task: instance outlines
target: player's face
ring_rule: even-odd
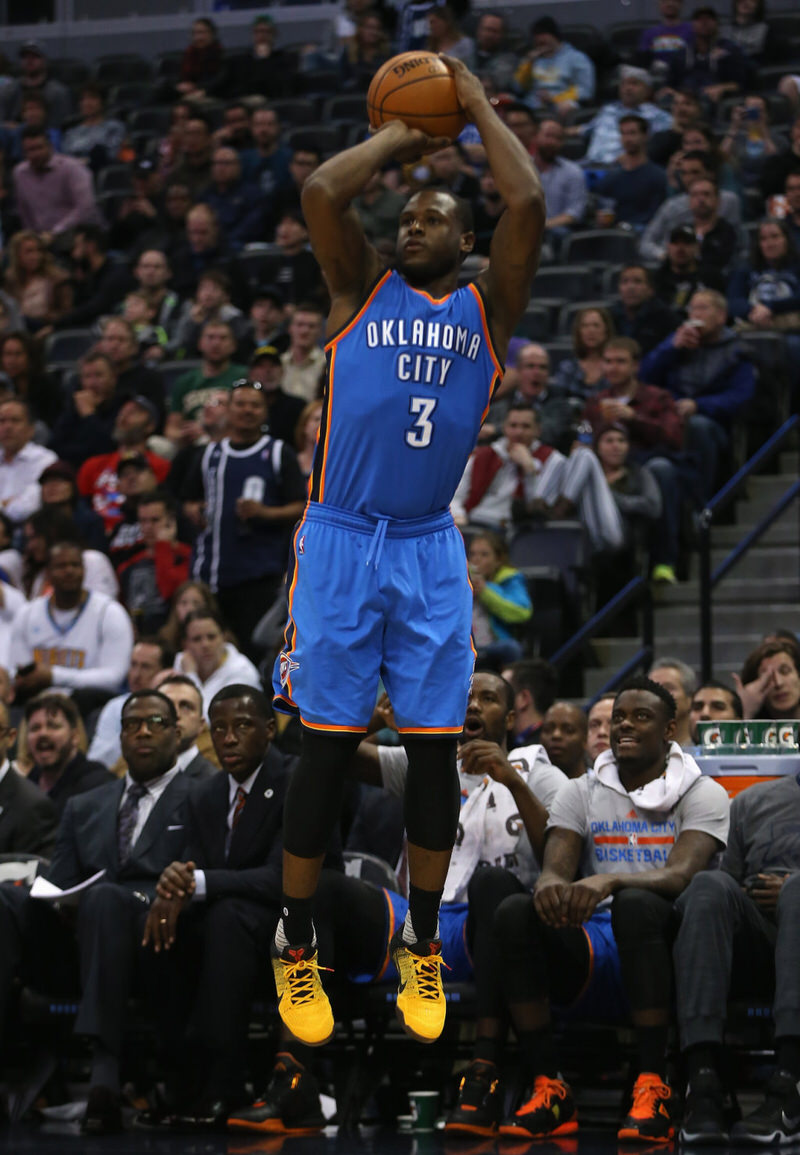
[[[260,766],[270,745],[274,732],[274,720],[261,717],[254,702],[246,696],[217,702],[210,710],[210,730],[215,750],[223,769],[237,781],[243,782]]]
[[[175,707],[178,717],[179,750],[183,752],[195,743],[204,726],[204,722],[202,697],[197,689],[186,684],[169,682],[160,686],[160,691],[168,697]]]
[[[455,203],[447,194],[436,191],[425,191],[412,197],[405,207],[400,217],[396,251],[397,268],[412,285],[423,285],[443,276],[457,268],[462,253],[471,250],[470,234],[463,234]]]
[[[552,763],[565,771],[581,764],[586,738],[586,720],[581,710],[566,703],[556,703],[547,712],[544,718],[541,733],[541,741]]]
[[[472,688],[469,699],[462,738],[462,743],[479,739],[495,742],[502,745],[513,720],[513,714],[508,710],[506,689],[502,679],[494,673],[478,673],[474,675]]]
[[[603,699],[595,704],[590,710],[587,721],[588,729],[586,749],[592,764],[600,754],[609,748],[610,724],[613,707],[613,699]]]
[[[51,771],[63,770],[78,750],[78,736],[66,717],[58,710],[50,710],[42,708],[32,714],[27,724],[28,746],[34,762],[39,768]]]
[[[666,756],[668,744],[673,738],[675,727],[674,720],[667,721],[665,705],[655,694],[645,690],[629,690],[621,693],[614,702],[610,730],[610,745],[618,765],[634,773],[650,767]]]
[[[698,739],[697,723],[715,720],[734,720],[737,716],[733,703],[732,694],[724,688],[708,686],[699,688],[695,693],[692,700],[690,711],[690,729],[692,738],[695,743]]]

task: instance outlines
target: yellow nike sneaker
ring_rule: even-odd
[[[289,945],[279,953],[273,943],[272,963],[278,1000],[279,1016],[295,1039],[309,1046],[321,1046],[329,1041],[334,1032],[334,1021],[330,1002],[319,977],[319,967],[317,950],[309,944]]]
[[[396,1003],[397,1015],[407,1034],[424,1044],[434,1042],[441,1034],[445,1022],[446,1002],[442,985],[441,968],[444,964],[441,952],[441,941],[433,939],[421,940],[413,944],[405,944],[401,929],[393,936],[390,946],[390,953],[399,976],[398,994]]]

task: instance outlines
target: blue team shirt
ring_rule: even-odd
[[[484,303],[478,288],[472,283],[439,300],[410,287],[397,272],[385,272],[359,312],[327,345],[327,378],[323,413],[310,490],[311,500],[368,516],[408,520],[447,510],[465,468],[502,369],[489,334]]]

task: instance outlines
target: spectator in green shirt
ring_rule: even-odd
[[[220,389],[229,390],[236,380],[247,376],[247,367],[231,361],[237,344],[231,326],[224,322],[210,321],[204,326],[197,345],[203,359],[200,367],[190,370],[176,381],[170,400],[170,411],[164,433],[179,449],[191,445],[203,434],[198,419],[206,402]]]

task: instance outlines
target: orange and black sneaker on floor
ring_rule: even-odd
[[[674,1129],[670,1111],[671,1089],[658,1074],[643,1072],[637,1079],[633,1089],[633,1099],[631,1109],[618,1132],[618,1141],[626,1142],[667,1143],[673,1139]]]
[[[263,1096],[249,1107],[232,1112],[229,1116],[227,1124],[229,1129],[260,1132],[266,1134],[300,1135],[316,1133],[324,1128],[325,1120],[320,1104],[319,1088],[313,1076],[287,1052],[278,1052],[270,1081]]]
[[[578,1128],[577,1112],[571,1089],[561,1080],[539,1075],[535,1081],[532,1096],[524,1105],[501,1125],[499,1130],[500,1136],[534,1138],[556,1136],[574,1133]]]
[[[502,1112],[503,1096],[497,1067],[494,1063],[482,1060],[473,1060],[465,1070],[460,1081],[457,1100],[445,1123],[445,1133],[450,1134],[459,1134],[481,1136],[490,1136],[497,1132]]]

